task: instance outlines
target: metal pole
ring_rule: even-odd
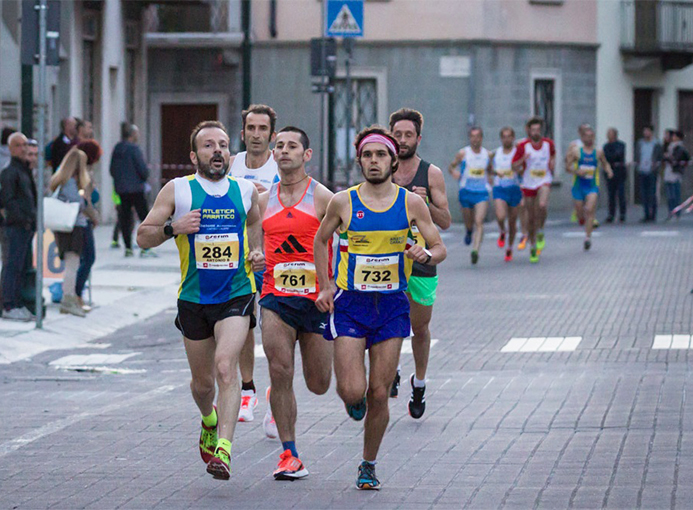
[[[244,35],[242,45],[242,68],[243,86],[242,93],[243,109],[249,108],[251,101],[251,35],[250,31],[251,17],[251,0],[241,0],[241,14],[242,28]]]
[[[36,328],[41,329],[43,321],[43,236],[44,229],[43,212],[44,178],[44,159],[45,138],[46,94],[46,42],[47,20],[47,0],[40,0],[40,4],[35,7],[39,10],[39,90],[38,127],[38,143],[39,147],[38,170],[37,201],[37,248],[36,259],[37,263],[36,272],[36,294],[35,298]]]
[[[325,79],[326,69],[326,36],[325,31],[326,25],[325,16],[326,18],[325,5],[326,0],[321,0],[321,59],[320,70],[321,68],[320,79],[321,88],[320,97],[320,139],[320,180],[324,185],[326,175],[327,167],[325,159],[326,152],[325,147],[325,110],[326,89],[327,87]]]
[[[351,146],[350,133],[352,123],[353,103],[353,99],[350,69],[350,65],[352,53],[353,41],[352,39],[345,37],[344,40],[344,48],[346,53],[345,66],[346,109],[345,122],[346,126],[345,137],[345,175],[348,187],[352,185],[351,178],[351,173],[350,150]]]

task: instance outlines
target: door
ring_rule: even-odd
[[[684,142],[690,154],[693,154],[693,91],[679,91],[678,98],[678,129],[683,130]],[[687,198],[693,194],[693,169],[690,165],[684,172],[682,191],[682,197]]]
[[[635,150],[637,150],[637,142],[642,136],[644,127],[650,125],[654,125],[654,113],[655,89],[634,89],[634,94],[633,137],[632,145],[635,155]],[[631,180],[633,188],[634,197],[634,201],[637,205],[641,203],[639,185],[639,179],[633,178]],[[632,169],[629,173],[630,176],[636,176],[636,170]],[[657,136],[655,130],[655,137]]]
[[[174,178],[192,174],[195,170],[190,160],[190,135],[195,126],[199,123],[206,120],[216,120],[218,116],[218,104],[162,104],[161,109],[161,125],[162,141],[161,145],[162,151],[161,157],[162,167],[161,179],[163,184]]]

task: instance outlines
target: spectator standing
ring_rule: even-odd
[[[75,117],[68,117],[61,120],[61,133],[52,141],[50,149],[51,165],[54,173],[56,172],[65,156],[73,145],[77,135],[77,123]]]
[[[88,140],[80,143],[69,151],[58,169],[51,179],[50,186],[51,192],[59,189],[58,198],[64,201],[80,204],[80,209],[74,229],[68,233],[55,232],[55,238],[60,258],[65,262],[65,267],[63,283],[63,296],[60,308],[60,313],[67,313],[82,317],[87,315],[77,299],[76,290],[76,281],[79,264],[84,245],[84,230],[87,226],[88,216],[96,223],[95,211],[91,203],[90,184],[88,168],[99,160],[101,153],[101,147],[93,140]]]
[[[119,209],[119,222],[125,246],[125,257],[133,256],[132,241],[132,234],[134,223],[132,211],[134,206],[140,221],[144,221],[148,213],[148,207],[145,194],[147,180],[149,176],[149,170],[144,160],[142,152],[138,145],[139,137],[139,129],[133,124],[125,124],[122,130],[123,140],[114,147],[110,167],[110,172],[114,182],[114,190],[119,195],[121,203]],[[157,256],[149,250],[142,250],[139,256]]]
[[[21,304],[21,291],[23,287],[26,273],[32,264],[31,244],[36,228],[36,205],[37,193],[31,170],[26,162],[27,146],[27,139],[22,133],[14,133],[7,138],[11,156],[10,164],[0,173],[0,205],[4,210],[4,226],[7,249],[6,257],[3,263],[2,285],[3,305],[2,317],[9,320],[22,321],[31,321],[34,317],[28,309]]]
[[[657,214],[657,178],[663,159],[663,152],[662,145],[654,137],[654,132],[653,128],[650,124],[643,129],[643,137],[637,142],[635,154],[636,164],[636,170],[638,174],[640,185],[640,192],[644,213],[640,223],[655,222]]]
[[[613,172],[613,177],[610,178],[605,174],[608,191],[608,215],[606,219],[606,223],[613,223],[616,212],[616,203],[618,200],[620,222],[624,223],[626,219],[626,209],[625,184],[627,176],[627,171],[625,157],[626,147],[625,143],[618,139],[618,132],[616,128],[610,128],[607,132],[607,142],[603,147],[604,154]]]
[[[75,118],[76,124],[76,137],[74,141],[75,144],[85,140],[89,140],[93,139],[93,125],[91,121],[79,118]]]
[[[690,159],[690,155],[683,144],[683,132],[679,130],[677,131],[672,131],[671,140],[664,155],[665,166],[663,177],[666,189],[669,213],[671,214],[674,209],[681,203],[681,186],[683,175]],[[681,210],[676,213],[678,219],[681,214]]]
[[[11,157],[8,144],[8,140],[10,135],[17,131],[12,128],[6,126],[2,131],[0,138],[0,171],[6,167],[10,163]]]

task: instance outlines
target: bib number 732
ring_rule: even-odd
[[[399,261],[400,255],[391,255],[389,256],[356,256],[356,262],[354,270],[354,288],[363,291],[376,291],[397,290],[399,287]]]

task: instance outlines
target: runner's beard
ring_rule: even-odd
[[[415,156],[418,148],[418,144],[417,144],[412,147],[410,147],[405,151],[407,152],[402,152],[402,150],[400,150],[399,156],[398,156],[400,160],[406,160],[410,159]],[[402,147],[400,144],[400,149],[402,149]]]
[[[224,163],[220,169],[216,169],[211,166],[212,161],[216,158],[212,158],[208,163],[204,163],[201,161],[198,162],[198,170],[202,175],[210,180],[215,181],[220,180],[225,177],[229,169],[228,163]]]
[[[392,169],[390,169],[384,176],[380,177],[369,177],[369,176],[367,172],[361,172],[363,173],[366,180],[368,183],[376,185],[381,184],[390,180],[392,175]]]

